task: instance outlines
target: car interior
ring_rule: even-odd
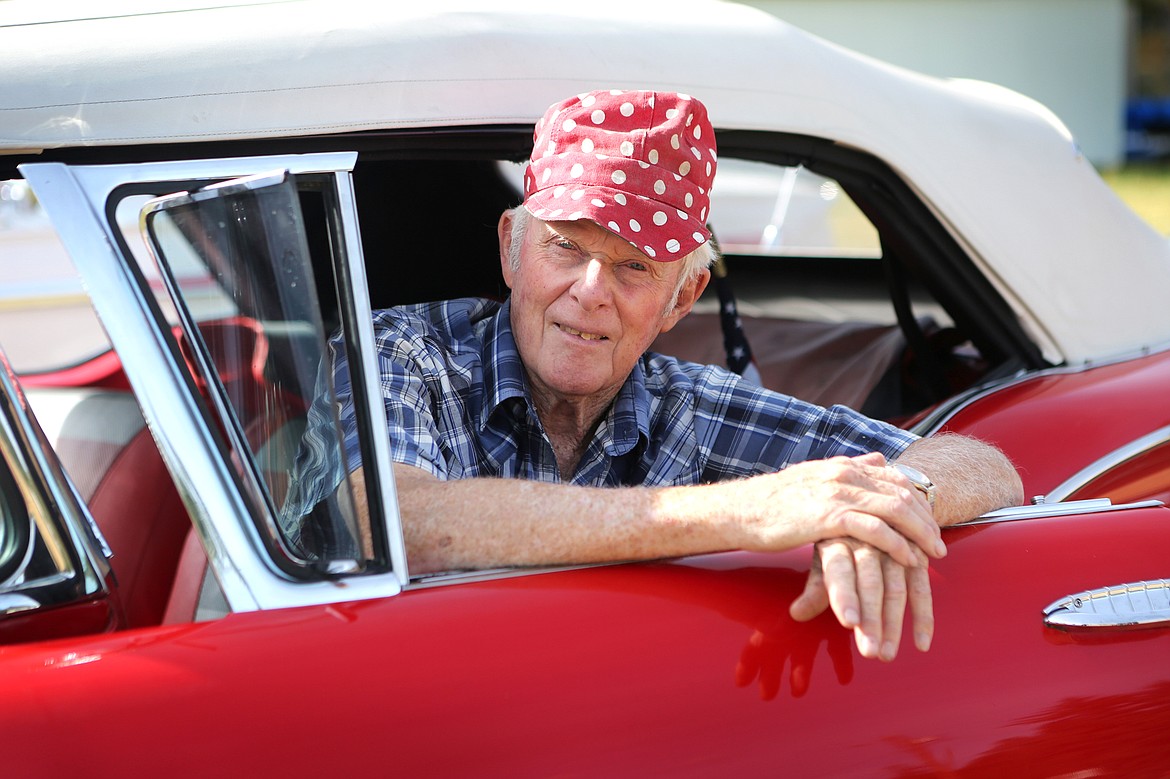
[[[730,290],[763,385],[822,404],[846,403],[876,417],[907,425],[931,405],[986,380],[1044,363],[1004,302],[921,200],[877,158],[818,139],[749,132],[728,132],[720,135],[721,160],[737,158],[774,167],[781,182],[790,170],[814,173],[821,199],[843,193],[871,225],[877,249],[864,256],[834,256],[824,247],[771,250],[762,237],[749,238],[730,211],[725,228],[714,205],[712,227],[725,252],[721,285]],[[477,131],[458,129],[331,139],[333,145],[352,141],[360,156],[353,176],[372,308],[462,296],[504,297],[507,293],[499,268],[496,226],[501,211],[521,200],[513,171],[526,155],[530,129],[511,127]],[[24,385],[71,478],[77,483],[114,551],[113,566],[128,627],[188,621],[226,613],[185,510],[115,360],[101,356],[102,366],[79,387],[62,387],[67,371],[25,377]],[[312,398],[282,399],[280,425],[260,425],[258,418],[272,409],[272,378],[289,358],[290,344],[272,343],[230,315],[200,323],[205,341],[221,353],[219,381],[253,400],[254,419],[240,421],[248,431],[288,430]],[[725,363],[728,332],[722,328],[727,302],[712,283],[695,312],[655,345],[660,351],[700,362]],[[339,298],[330,253],[329,224],[320,194],[310,189],[300,195],[325,329],[338,327]],[[766,236],[793,211],[785,199],[766,189],[761,204],[767,222],[753,235]],[[270,478],[291,467],[288,441],[273,447]],[[871,317],[856,318],[851,307],[860,302]],[[211,156],[208,150],[186,149],[193,156]],[[255,441],[256,452],[269,442]]]

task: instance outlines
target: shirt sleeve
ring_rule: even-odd
[[[442,371],[434,370],[435,356],[423,332],[405,321],[379,311],[375,316],[374,329],[382,398],[386,416],[391,461],[411,465],[446,479],[447,463],[436,427],[434,409],[441,405],[434,400],[431,389],[437,383],[442,384]],[[332,495],[345,477],[363,464],[349,362],[341,334],[336,334],[330,341],[325,362],[320,366],[313,401],[307,413],[306,428],[299,447],[285,504],[281,509],[281,522],[290,529],[317,504]]]
[[[390,457],[392,461],[419,468],[441,479],[448,479],[449,459],[437,421],[446,400],[443,390],[446,374],[441,357],[423,335],[412,329],[395,325],[390,327],[376,327],[376,334],[381,390],[389,439]]]
[[[707,366],[695,379],[695,421],[701,447],[704,451],[708,479],[733,478],[780,470],[794,463],[837,456],[855,456],[876,451],[893,460],[918,437],[880,420],[872,419],[848,407],[837,405],[826,408],[756,386],[723,369]]]

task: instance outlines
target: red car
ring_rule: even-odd
[[[748,8],[724,3],[592,3],[570,11],[523,3],[433,3],[414,9],[304,1],[0,24],[0,177],[29,187],[75,265],[110,347],[88,345],[64,368],[6,362],[0,377],[0,725],[6,776],[431,775],[1158,776],[1170,774],[1170,584],[1168,580],[1170,465],[1170,245],[1115,198],[1050,111],[994,86],[926,78],[858,57]],[[787,615],[809,569],[809,548],[773,555],[733,552],[649,563],[412,575],[402,538],[375,371],[371,309],[462,295],[502,296],[494,224],[512,203],[536,118],[555,99],[601,86],[688,90],[707,103],[719,138],[720,166],[711,215],[755,362],[767,386],[824,404],[843,402],[926,435],[951,430],[990,440],[1011,456],[1035,502],[944,531],[950,555],[930,565],[937,626],[933,649],[884,663],[863,659],[830,614],[800,625]],[[312,532],[331,541],[307,552],[287,521],[307,408],[333,391],[318,370],[336,332],[352,366],[366,481],[311,517]],[[658,347],[700,361],[725,361],[716,290]],[[70,339],[35,327],[6,327],[0,345],[35,355]],[[6,262],[37,263],[19,229],[0,233]],[[437,209],[455,189],[467,206],[458,218]],[[93,329],[82,320],[64,332],[92,345]]]

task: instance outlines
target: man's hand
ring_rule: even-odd
[[[907,601],[910,607],[915,646],[923,652],[930,648],[934,630],[933,606],[926,560],[919,549],[911,550],[918,558],[917,565],[907,566],[904,558],[891,559],[888,548],[879,548],[857,535],[855,539],[828,539],[817,544],[804,592],[790,607],[791,616],[798,621],[810,620],[830,606],[840,623],[854,632],[859,651],[864,656],[892,660],[898,651]],[[909,446],[899,459],[925,472],[937,486],[937,497],[932,520],[939,527],[966,520],[993,509],[1022,502],[1022,485],[1016,470],[999,450],[982,442],[959,435],[947,434],[922,439]],[[901,475],[887,468],[887,477],[906,488],[909,484]]]
[[[887,467],[883,455],[873,453],[855,457],[842,457],[799,463],[779,472],[714,486],[727,489],[727,515],[737,523],[727,546],[755,551],[775,551],[832,538],[852,537],[880,551],[907,568],[926,565],[926,557],[942,557],[947,553],[929,505],[901,474]]]
[[[834,539],[816,544],[811,568],[804,591],[790,606],[790,615],[797,621],[810,621],[830,606],[842,626],[853,630],[859,652],[866,658],[876,658],[889,662],[895,658],[900,644],[905,608],[909,601],[915,645],[923,653],[930,648],[934,630],[933,604],[925,557],[920,566],[906,568],[871,546],[851,539]]]

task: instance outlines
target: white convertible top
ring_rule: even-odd
[[[728,2],[593,0],[560,11],[547,2],[430,0],[416,3],[304,0],[242,4],[137,2],[105,4],[6,0],[0,6],[0,154],[57,148],[292,136],[388,128],[534,122],[548,104],[575,92],[604,87],[667,89],[693,93],[707,103],[715,128],[783,131],[826,137],[873,154],[899,172],[937,212],[1011,303],[1051,359],[1078,364],[1170,345],[1170,246],[1118,200],[1077,150],[1066,129],[1047,110],[1027,98],[987,84],[927,78],[851,53],[751,8]]]

